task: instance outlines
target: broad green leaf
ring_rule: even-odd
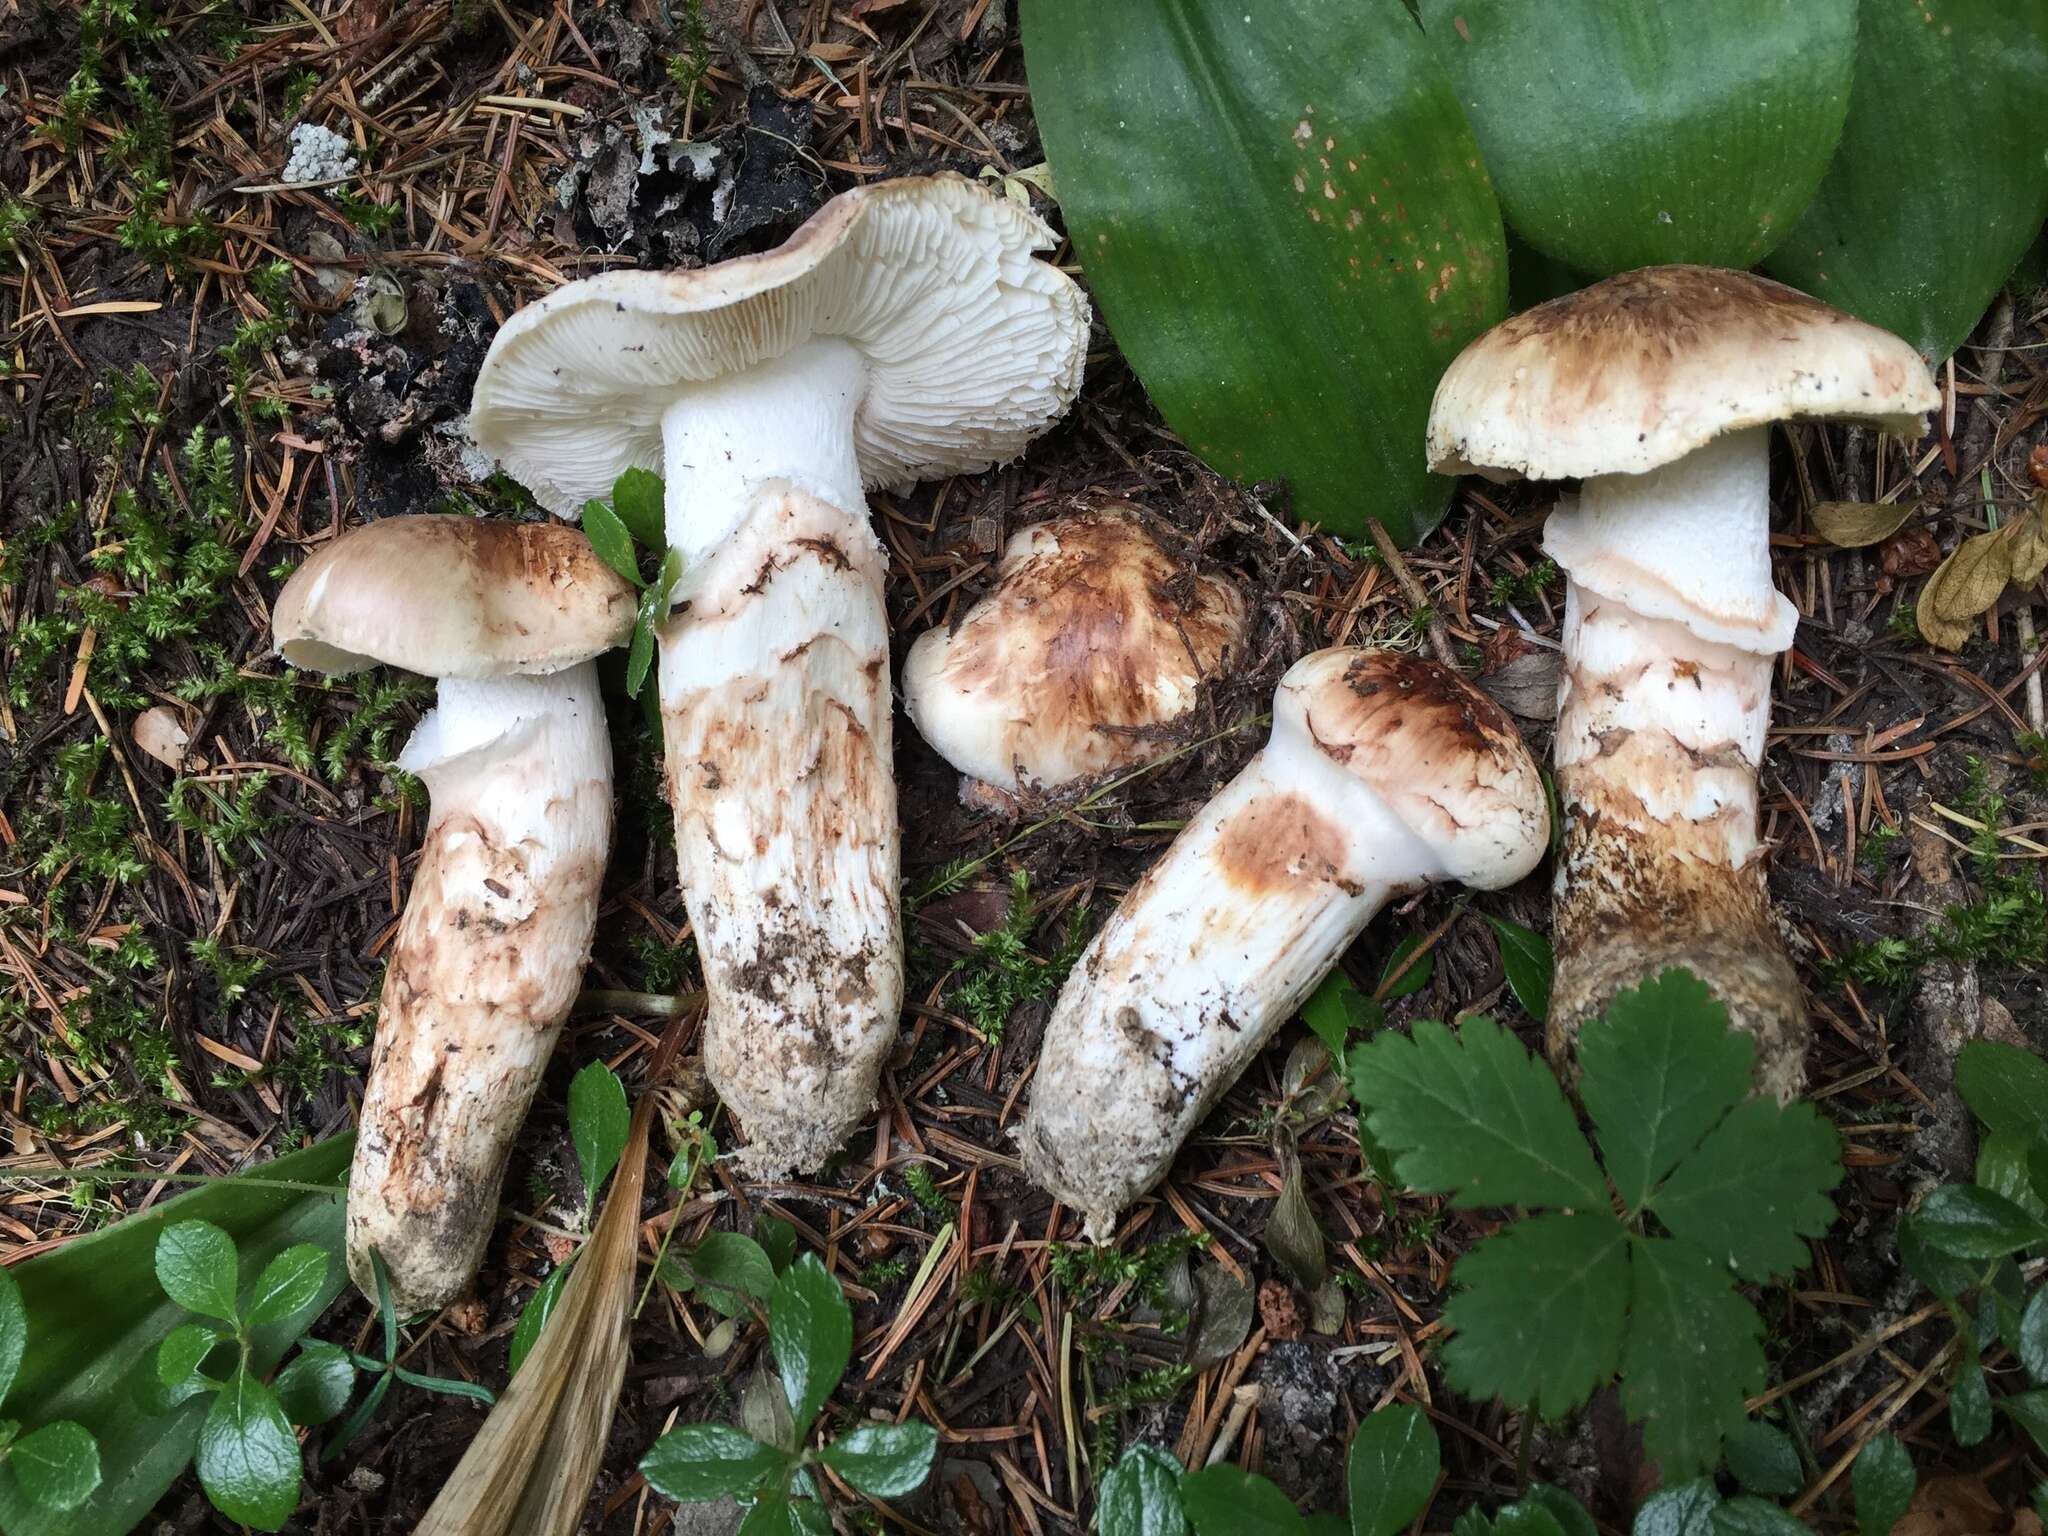
[[[1422,941],[1422,936],[1410,935],[1399,942],[1389,956],[1383,968],[1375,994],[1381,1002],[1392,1001],[1414,994],[1429,984],[1434,974],[1435,954],[1434,948],[1415,957]]]
[[[1443,1315],[1453,1334],[1444,1351],[1447,1378],[1459,1391],[1481,1399],[1495,1396],[1551,1420],[1573,1409],[1612,1376],[1621,1351],[1629,1288],[1628,1235],[1605,1209],[1575,1214],[1545,1214],[1514,1222],[1476,1245],[1453,1269],[1453,1281],[1459,1288]]]
[[[1518,1501],[1499,1510],[1494,1517],[1493,1529],[1497,1536],[1566,1536],[1565,1530],[1555,1513],[1539,1504]]]
[[[821,1460],[857,1491],[879,1498],[901,1497],[915,1491],[928,1477],[937,1446],[937,1432],[930,1424],[914,1421],[901,1424],[862,1424],[822,1450]]]
[[[260,1274],[247,1306],[246,1315],[251,1323],[281,1323],[295,1318],[319,1298],[326,1278],[329,1261],[322,1249],[310,1244],[300,1244],[288,1249],[271,1260]]]
[[[818,1503],[807,1497],[791,1497],[778,1493],[762,1499],[754,1504],[738,1528],[736,1536],[834,1536],[831,1522]]]
[[[1728,1028],[1726,1007],[1690,972],[1674,969],[1612,998],[1602,1017],[1584,1026],[1578,1044],[1581,1097],[1595,1126],[1604,1164],[1626,1206],[1633,1212],[1647,1203],[1654,1188],[1749,1091],[1754,1053],[1752,1041]]]
[[[1839,1143],[1832,1126],[1809,1104],[1783,1108],[1766,1099],[1752,1098],[1737,1106],[1668,1177],[1651,1198],[1650,1207],[1675,1236],[1688,1241],[1752,1282],[1794,1273],[1805,1266],[1809,1255],[1802,1238],[1824,1234],[1836,1216],[1826,1192],[1841,1179]]]
[[[1554,956],[1549,940],[1525,926],[1487,914],[1482,914],[1496,936],[1501,952],[1505,976],[1510,991],[1526,1014],[1539,1023],[1547,1019],[1554,968]]]
[[[315,1242],[335,1260],[323,1288],[322,1305],[347,1281],[342,1263],[343,1211],[339,1194],[270,1187],[270,1181],[334,1186],[348,1164],[353,1139],[344,1136],[248,1169],[254,1183],[231,1177],[199,1187],[17,1266],[12,1271],[36,1325],[8,1409],[35,1424],[67,1419],[81,1423],[98,1441],[104,1480],[78,1512],[60,1518],[35,1510],[0,1478],[0,1526],[12,1536],[123,1536],[138,1525],[188,1463],[213,1393],[155,1412],[146,1399],[156,1384],[157,1346],[173,1329],[193,1321],[188,1311],[160,1291],[153,1269],[157,1239],[166,1228],[193,1217],[208,1220],[233,1235],[241,1261],[240,1284],[252,1282],[273,1256],[298,1242]],[[263,1325],[254,1330],[251,1370],[270,1371],[296,1337],[285,1325]]]
[[[1472,133],[1426,40],[1397,0],[1360,0],[1335,8],[1316,0],[1191,0],[1130,6],[1091,0],[1026,0],[1020,11],[1034,106],[1076,255],[1120,347],[1169,423],[1215,469],[1242,482],[1287,481],[1298,517],[1352,535],[1377,516],[1400,543],[1413,543],[1441,517],[1451,482],[1429,476],[1420,451],[1432,390],[1452,356],[1505,313],[1506,261],[1500,221]]]
[[[2031,1051],[1999,1042],[1977,1041],[1964,1045],[1956,1060],[1955,1079],[1957,1090],[1979,1120],[1993,1132],[2014,1134],[2034,1143],[2048,1142],[2048,1061]]]
[[[1894,1526],[1906,1513],[1917,1484],[1917,1475],[1906,1447],[1896,1435],[1885,1431],[1865,1444],[1852,1468],[1851,1481],[1860,1536],[1889,1536]]]
[[[1226,1462],[1187,1474],[1181,1485],[1182,1508],[1197,1536],[1305,1536],[1306,1523],[1285,1494],[1270,1481]]]
[[[1775,1503],[1760,1498],[1745,1496],[1728,1500],[1717,1506],[1711,1513],[1712,1527],[1717,1536],[1811,1536],[1810,1528]]]
[[[180,1223],[164,1231],[157,1244],[155,1262],[156,1275],[166,1295],[189,1311],[233,1323],[237,1317],[238,1258],[234,1239],[217,1225],[197,1219]]]
[[[667,544],[665,524],[664,485],[662,477],[646,469],[635,466],[624,470],[614,482],[611,509],[638,543],[649,550],[664,550]]]
[[[1810,206],[1766,265],[1773,275],[1906,338],[1937,363],[1968,335],[2038,231],[2048,207],[2048,164],[2044,164],[2042,123],[2048,122],[2048,0],[1862,0],[1854,81],[1839,149]]]
[[[1681,4],[1616,4],[1600,0],[1423,0],[1420,15],[1470,117],[1507,219],[1532,245],[1583,272],[1604,275],[1672,261],[1747,268],[1784,239],[1821,182],[1849,109],[1856,0],[1694,0]]]
[[[310,1427],[327,1423],[344,1411],[355,1386],[355,1368],[344,1350],[323,1340],[303,1339],[296,1357],[280,1371],[271,1386],[289,1422]]]
[[[175,1329],[162,1341],[157,1353],[156,1371],[159,1382],[166,1387],[178,1387],[192,1379],[205,1359],[221,1342],[221,1333],[210,1324],[194,1322]]]
[[[1188,1528],[1178,1491],[1183,1469],[1175,1458],[1156,1446],[1140,1442],[1130,1445],[1102,1481],[1097,1501],[1097,1536],[1185,1536]]]
[[[1661,1461],[1666,1477],[1685,1477],[1717,1464],[1724,1435],[1744,1422],[1744,1398],[1764,1385],[1766,1366],[1761,1346],[1762,1322],[1732,1288],[1724,1265],[1684,1243],[1664,1238],[1633,1238],[1630,1243],[1631,1307],[1621,1366],[1624,1405],[1631,1419],[1643,1421],[1646,1452]]]
[[[643,585],[638,570],[632,534],[611,507],[600,501],[592,500],[585,503],[581,521],[582,528],[594,551],[605,564],[636,587]]]
[[[1352,1087],[1373,1136],[1392,1154],[1398,1175],[1417,1191],[1451,1195],[1454,1206],[1530,1205],[1605,1209],[1607,1188],[1570,1106],[1551,1071],[1494,1021],[1479,1015],[1465,1021],[1458,1035],[1432,1020],[1417,1023],[1410,1038],[1386,1032],[1351,1052]]]
[[[1920,1236],[1938,1252],[1961,1259],[1991,1259],[2048,1241],[2048,1227],[2012,1201],[1976,1185],[1945,1185],[1932,1190],[1911,1215]]]
[[[321,1461],[326,1462],[334,1460],[362,1431],[376,1414],[396,1377],[391,1371],[376,1376],[368,1390],[336,1431],[322,1452]]]
[[[2004,1395],[1998,1399],[1997,1406],[2023,1428],[2032,1439],[2037,1449],[2044,1454],[2048,1454],[2048,1390],[2036,1390],[2027,1392]]]
[[[1990,1130],[1980,1138],[1974,1182],[2010,1200],[2037,1218],[2048,1215],[2048,1208],[2034,1188],[2031,1167],[2036,1144],[2021,1134],[2008,1130]]]
[[[2036,1287],[2021,1316],[2015,1351],[2028,1375],[2036,1385],[2048,1386],[2048,1287]]]
[[[1980,1272],[1978,1268],[1939,1250],[1929,1241],[1915,1215],[1909,1212],[1900,1222],[1898,1228],[1898,1244],[1901,1262],[1905,1269],[1938,1295],[1953,1299],[1976,1284]]]
[[[770,1303],[770,1345],[785,1385],[800,1438],[807,1435],[821,1407],[846,1370],[851,1350],[851,1313],[842,1289],[815,1254],[805,1253],[775,1282]]]
[[[91,1435],[77,1423],[61,1420],[36,1429],[13,1443],[5,1460],[24,1496],[46,1511],[65,1513],[76,1509],[98,1488],[102,1475],[98,1446]]]
[[[656,1491],[676,1500],[690,1502],[744,1495],[772,1486],[791,1466],[791,1458],[727,1425],[691,1424],[677,1428],[656,1441],[639,1463],[639,1471]]]
[[[1454,1521],[1452,1528],[1453,1536],[1493,1536],[1494,1526],[1479,1504],[1474,1504],[1461,1511]]]
[[[1711,1514],[1722,1500],[1711,1476],[1662,1488],[1644,1501],[1637,1511],[1631,1529],[1631,1536],[1708,1536],[1712,1529]]]
[[[549,1274],[536,1289],[525,1305],[515,1325],[508,1347],[507,1376],[516,1375],[538,1340],[542,1330],[559,1301],[572,1265],[566,1261]]]
[[[1724,1451],[1729,1470],[1746,1492],[1763,1496],[1788,1497],[1803,1489],[1805,1479],[1796,1447],[1784,1431],[1760,1421],[1750,1420],[1735,1428],[1727,1437]]]
[[[201,1430],[195,1460],[201,1484],[214,1507],[229,1518],[262,1531],[277,1531],[297,1506],[301,1471],[299,1448],[289,1424],[270,1389],[246,1371],[240,1369],[213,1398]]]
[[[742,1234],[717,1232],[705,1235],[681,1259],[701,1299],[725,1316],[745,1316],[748,1312],[747,1299],[766,1304],[774,1292],[778,1270],[764,1248],[755,1240]]]
[[[682,558],[679,551],[670,548],[665,556],[654,581],[642,592],[628,657],[626,684],[629,697],[637,697],[645,681],[653,657],[656,633],[669,620],[674,590],[682,575]]]
[[[1360,1424],[1348,1453],[1347,1474],[1350,1525],[1353,1536],[1395,1536],[1408,1527],[1428,1503],[1440,1469],[1440,1449],[1435,1432],[1424,1412],[1410,1404],[1393,1404],[1370,1415]]]
[[[1589,1511],[1574,1497],[1559,1487],[1541,1482],[1531,1484],[1518,1505],[1538,1507],[1551,1516],[1565,1536],[1599,1536],[1598,1528]]]
[[[0,1403],[4,1403],[21,1364],[27,1341],[27,1316],[18,1285],[5,1269],[0,1269]]]
[[[1992,1403],[1987,1378],[1976,1353],[1972,1350],[1963,1359],[1952,1382],[1949,1400],[1950,1428],[1958,1444],[1966,1447],[1978,1445],[1989,1435],[1992,1427]]]
[[[631,1116],[624,1088],[614,1073],[602,1061],[593,1061],[580,1070],[571,1081],[568,1102],[570,1132],[588,1200],[594,1205],[597,1192],[617,1164],[626,1144]]]
[[[1350,1036],[1370,1034],[1384,1022],[1384,1009],[1360,990],[1340,969],[1331,971],[1300,1009],[1302,1020],[1340,1062]]]
[[[753,1224],[755,1241],[769,1259],[774,1273],[779,1274],[795,1260],[799,1248],[798,1235],[792,1223],[769,1212],[763,1211],[756,1214]]]

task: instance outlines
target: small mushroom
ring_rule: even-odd
[[[402,750],[397,765],[423,779],[432,799],[424,843],[388,966],[347,1196],[346,1245],[351,1275],[367,1296],[376,1296],[370,1251],[381,1254],[401,1313],[441,1306],[455,1297],[474,1274],[493,1221],[507,1157],[574,998],[587,960],[612,824],[611,756],[593,658],[631,633],[635,595],[571,527],[417,515],[380,521],[342,535],[313,554],[292,576],[272,610],[276,647],[290,664],[340,675],[381,662],[438,678],[438,700]]]
[[[1078,391],[1088,329],[1088,305],[1073,280],[1035,256],[1054,236],[1029,212],[951,175],[880,183],[835,197],[779,250],[690,272],[615,272],[571,283],[515,314],[497,335],[477,381],[470,426],[478,443],[551,510],[571,518],[632,465],[666,476],[666,538],[686,562],[676,595],[691,617],[660,632],[660,694],[681,879],[710,998],[704,1040],[707,1075],[744,1123],[743,1165],[762,1174],[818,1168],[873,1106],[882,1061],[895,1037],[902,991],[899,861],[882,546],[868,525],[864,489],[980,470],[1013,457],[1062,413]]]
[[[1543,547],[1567,574],[1555,757],[1565,836],[1554,889],[1556,970],[1546,1043],[1563,1063],[1580,1028],[1616,994],[1677,965],[1691,969],[1727,1005],[1733,1025],[1756,1038],[1759,1088],[1783,1101],[1800,1091],[1809,1034],[1799,985],[1769,905],[1758,824],[1758,771],[1765,746],[1773,659],[1791,645],[1799,612],[1773,585],[1769,549],[1768,423],[1794,419],[1850,419],[1915,438],[1940,397],[1924,363],[1909,344],[1781,284],[1741,272],[1673,265],[1620,275],[1513,317],[1468,346],[1440,381],[1427,434],[1431,466],[1443,474],[1478,473],[1492,479],[1582,479],[1549,516]]]
[[[1397,653],[1334,647],[1296,662],[1278,684],[1269,744],[1203,808],[1120,904],[1071,972],[1047,1026],[1029,1108],[1018,1138],[1028,1176],[1083,1215],[1088,1236],[1107,1241],[1119,1211],[1163,1176],[1186,1136],[1388,900],[1441,881],[1488,889],[1511,885],[1535,867],[1547,843],[1547,808],[1540,774],[1506,716],[1493,702],[1435,663]]]
[[[1030,526],[1013,535],[998,564],[993,585],[955,627],[930,629],[909,648],[902,683],[906,711],[932,746],[968,779],[1012,793],[1024,787],[1046,789],[1147,762],[1171,745],[1162,730],[1193,708],[1201,682],[1227,668],[1244,643],[1248,609],[1241,591],[1220,576],[1186,574],[1126,503],[1108,503]]]

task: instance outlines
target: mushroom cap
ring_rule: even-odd
[[[1737,429],[1798,418],[1853,419],[1904,437],[1918,437],[1940,396],[1925,363],[1909,343],[1780,283],[1745,272],[1675,264],[1624,273],[1511,317],[1464,348],[1437,385],[1427,432],[1429,466],[1443,474],[1477,473],[1492,479],[1559,479],[1649,472]]]
[[[458,514],[427,514],[384,519],[347,532],[318,549],[294,572],[273,606],[272,624],[276,650],[294,666],[340,675],[383,663],[442,679],[554,673],[622,644],[631,633],[637,603],[631,585],[602,562],[580,530],[557,523],[511,523]]]
[[[1274,744],[1291,741],[1318,753],[1367,787],[1440,862],[1442,876],[1482,890],[1510,886],[1533,870],[1548,846],[1548,802],[1538,767],[1506,714],[1481,692],[1438,663],[1403,653],[1344,647],[1315,651],[1292,666],[1279,683],[1274,702]]]
[[[478,445],[558,514],[574,517],[586,500],[606,495],[626,467],[663,468],[662,416],[680,387],[737,373],[818,339],[838,338],[859,350],[870,373],[856,421],[856,447],[864,484],[876,488],[982,469],[1012,458],[1064,412],[1079,390],[1089,326],[1089,303],[1071,278],[1033,255],[1057,242],[1036,215],[953,174],[881,182],[835,196],[777,250],[690,271],[620,271],[571,282],[516,313],[495,337],[475,386],[470,428]]]
[[[1004,549],[993,586],[954,629],[931,628],[911,646],[901,674],[905,706],[919,730],[951,765],[974,778],[1012,790],[1025,783],[1049,788],[1155,757],[1167,744],[1127,730],[1169,724],[1193,705],[1202,679],[1215,675],[1244,641],[1249,609],[1239,589],[1212,573],[1188,576],[1127,503],[1109,501],[1019,530]]]

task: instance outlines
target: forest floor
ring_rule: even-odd
[[[287,673],[269,652],[268,603],[301,556],[354,522],[431,508],[531,512],[516,487],[471,479],[460,428],[478,364],[502,319],[558,282],[624,264],[689,265],[774,246],[834,191],[937,168],[1005,178],[1040,162],[1012,0],[625,0],[613,5],[457,0],[167,5],[151,38],[148,0],[95,0],[101,35],[82,37],[79,6],[0,0],[0,670],[0,1261],[100,1227],[169,1193],[153,1173],[221,1174],[350,1127],[385,956],[420,835],[420,801],[383,769],[428,698],[428,684],[375,672],[333,687]],[[1185,818],[1258,747],[1273,680],[1318,644],[1423,645],[1429,620],[1367,549],[1284,526],[1284,488],[1247,492],[1212,477],[1162,425],[1098,319],[1083,396],[1065,421],[1010,468],[875,498],[898,648],[974,599],[1009,533],[1081,497],[1134,501],[1256,595],[1256,635],[1244,670],[1212,689],[1182,751],[1122,784],[995,816],[961,806],[953,773],[898,719],[911,995],[875,1125],[815,1182],[752,1186],[725,1169],[675,1217],[685,1238],[777,1212],[826,1257],[856,1302],[855,1365],[837,1401],[848,1416],[918,1414],[944,1430],[940,1476],[903,1514],[920,1527],[977,1533],[1079,1530],[1098,1458],[1141,1433],[1200,1463],[1242,1384],[1266,1389],[1233,1452],[1296,1494],[1340,1503],[1338,1449],[1358,1418],[1395,1396],[1426,1404],[1447,1447],[1443,1509],[1510,1496],[1519,1474],[1514,1416],[1446,1392],[1431,1362],[1450,1265],[1490,1223],[1365,1182],[1351,1116],[1330,1116],[1301,1137],[1311,1203],[1342,1278],[1336,1331],[1319,1334],[1260,1240],[1281,1181],[1271,1131],[1292,1029],[1248,1071],[1118,1236],[1124,1265],[1065,1257],[1077,1224],[1019,1176],[1009,1142],[1068,935],[1099,921]],[[1799,1282],[1762,1296],[1774,1369],[1822,1466],[1930,1354],[1933,1324],[1836,1363],[1899,1290],[1893,1221],[1916,1189],[1969,1168],[1946,1065],[1964,1037],[2048,1039],[2042,956],[2014,940],[2038,922],[2048,827],[2039,652],[2010,598],[1955,656],[1918,638],[1911,605],[1940,554],[2035,494],[2028,458],[2048,435],[2048,306],[2004,298],[1943,378],[1949,410],[1910,456],[1860,430],[1795,428],[1777,438],[1778,580],[1806,617],[1781,670],[1764,789],[1772,879],[1810,990],[1813,1095],[1846,1138],[1842,1219]],[[1537,545],[1549,493],[1466,485],[1408,565],[1459,655],[1547,752],[1561,586]],[[475,1299],[407,1329],[414,1369],[502,1385],[508,1332],[553,1263],[547,1229],[579,1215],[563,1103],[572,1070],[597,1058],[639,1083],[663,1024],[592,1013],[575,1019],[525,1133]],[[723,1416],[763,1349],[758,1328],[708,1359],[709,1315],[663,1288],[644,1312],[587,1530],[709,1529],[648,1492],[632,1468],[656,1435],[683,1418]],[[588,984],[658,994],[696,985],[655,756],[638,709],[616,701],[620,830]],[[1428,940],[1427,983],[1389,1005],[1392,1022],[1488,1011],[1539,1039],[1510,994],[1488,914],[1547,930],[1548,870],[1501,894],[1423,894],[1382,915],[1344,964],[1368,992],[1403,939]],[[296,1530],[408,1532],[478,1426],[482,1408],[399,1386],[344,1464],[313,1466]],[[1623,1522],[1645,1471],[1611,1401],[1577,1428],[1536,1435],[1533,1468]],[[1249,1338],[1196,1369],[1145,1294],[1184,1294],[1189,1232],[1198,1256],[1258,1297]],[[362,169],[326,189],[280,188],[292,124],[305,120],[351,140]],[[1812,532],[1815,506],[1846,500],[1917,508],[1881,545],[1839,551]],[[1951,1463],[1937,1381],[1892,1420],[1926,1466]],[[1910,940],[1962,924],[1973,959],[1915,967]],[[168,1531],[214,1528],[189,1483],[159,1508]],[[314,1329],[353,1344],[372,1320],[351,1292]],[[962,1235],[911,1306],[911,1279],[946,1222]],[[139,743],[137,724],[185,738],[164,761]],[[671,1217],[650,1195],[647,1243]],[[56,1162],[71,1178],[5,1179]]]

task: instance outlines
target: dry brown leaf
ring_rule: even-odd
[[[626,1366],[652,1096],[637,1105],[625,1149],[600,1216],[538,1341],[417,1528],[414,1536],[574,1536],[601,1462]]]
[[[1924,638],[1939,649],[1958,651],[1971,635],[1975,618],[1991,608],[2004,590],[2012,574],[2011,545],[2004,529],[1967,538],[1937,568],[1922,590],[1916,610],[1917,624]]]
[[[2048,497],[2040,497],[2005,530],[2011,549],[2011,581],[2017,585],[2031,586],[2048,566]]]
[[[175,771],[182,771],[186,762],[191,736],[182,723],[177,712],[167,706],[157,704],[137,716],[131,728],[131,735],[137,747],[147,755]]]
[[[1833,545],[1846,548],[1864,547],[1882,542],[1900,529],[1918,509],[1915,505],[1835,501],[1817,504],[1812,510],[1811,519],[1816,531]]]
[[[1893,1529],[1893,1536],[1996,1536],[2006,1530],[2010,1522],[2007,1514],[1979,1477],[1969,1474],[1930,1477],[1918,1484],[1906,1514]]]

